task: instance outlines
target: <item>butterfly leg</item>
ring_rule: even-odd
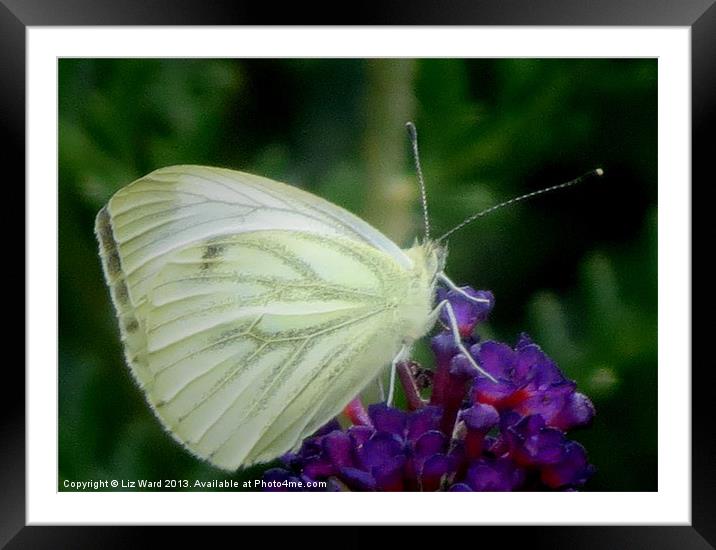
[[[397,364],[406,359],[408,348],[404,344],[400,350],[393,359],[391,363],[389,385],[388,396],[385,403],[389,406],[391,406],[394,398]]]
[[[463,290],[459,287],[449,278],[442,272],[437,276],[449,289],[454,291],[458,293],[462,296],[471,301],[475,303],[489,303],[489,299],[475,297],[468,294]]]
[[[459,331],[459,327],[452,305],[448,300],[444,300],[433,310],[438,314],[444,308],[447,313],[448,318],[455,345],[476,370],[477,370],[493,382],[497,383],[497,380],[490,374],[480,367],[464,345]]]

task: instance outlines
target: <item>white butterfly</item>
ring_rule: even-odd
[[[433,307],[438,282],[462,293],[443,273],[447,249],[430,238],[404,251],[373,227],[351,213],[308,192],[272,180],[231,170],[198,166],[174,166],[157,170],[119,190],[98,214],[95,227],[106,279],[119,321],[127,363],[151,407],[168,432],[194,454],[227,471],[273,459],[290,450],[334,416],[386,368],[407,357],[412,343],[428,333],[445,307],[458,347],[480,369],[462,345],[451,305],[445,301]]]

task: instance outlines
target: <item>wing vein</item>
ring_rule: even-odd
[[[369,317],[378,314],[384,310],[375,310],[369,314],[350,320],[331,328],[304,338],[304,342],[298,347],[302,349],[308,341],[317,335],[332,332],[340,331],[341,329],[359,322]],[[255,400],[247,413],[243,415],[239,422],[243,421],[247,417],[254,412],[259,403],[264,399],[267,394],[275,385],[280,378],[283,372],[285,372],[291,362],[286,362],[280,369],[273,380],[263,392],[259,399]],[[201,440],[211,428],[216,425],[235,404],[239,396],[237,396],[232,401],[222,412],[217,419],[213,421],[202,437]],[[221,444],[219,448],[215,449],[212,454],[216,453],[226,442],[228,439]],[[270,343],[282,342],[287,340],[272,340]],[[200,440],[195,443],[200,443]]]

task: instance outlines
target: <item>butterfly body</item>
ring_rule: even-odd
[[[177,166],[158,170],[118,191],[97,216],[96,229],[105,276],[118,318],[127,361],[146,398],[167,431],[193,453],[226,471],[272,459],[292,449],[336,414],[383,370],[399,352],[427,333],[435,322],[434,305],[437,281],[444,267],[445,249],[430,240],[404,251],[360,218],[314,195],[284,184],[237,171],[195,166]]]

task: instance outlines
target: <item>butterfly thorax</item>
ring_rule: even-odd
[[[412,261],[413,265],[409,275],[409,283],[404,303],[401,308],[400,322],[404,325],[405,334],[409,339],[416,340],[425,335],[430,329],[433,323],[430,314],[434,307],[437,279],[438,274],[443,271],[447,252],[446,248],[433,241],[427,241],[423,243],[417,243],[412,247],[404,251]]]

